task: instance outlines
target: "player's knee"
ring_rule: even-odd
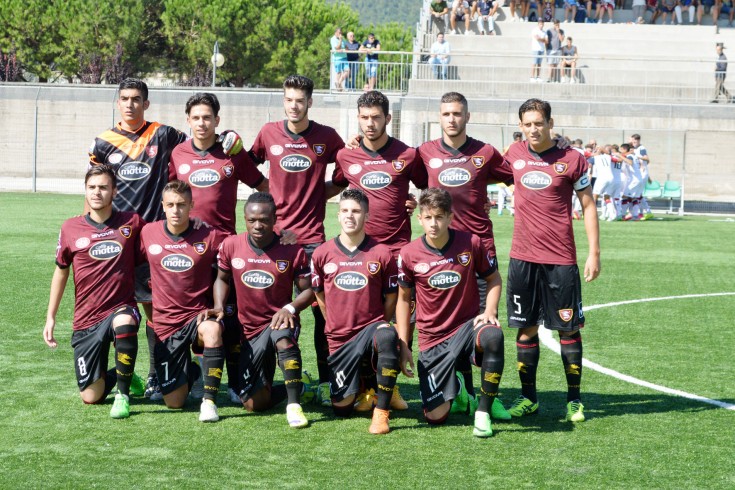
[[[386,324],[386,326],[377,328],[374,337],[374,341],[377,352],[382,355],[397,355],[398,351],[399,340],[397,332],[395,328]]]
[[[448,418],[449,414],[448,410],[442,414],[443,413],[436,413],[437,411],[436,409],[431,412],[424,410],[424,415],[425,419],[429,425],[433,425],[436,426],[445,424]]]
[[[344,400],[338,405],[333,402],[332,406],[333,412],[335,416],[343,418],[348,417],[352,414],[354,405],[353,406],[354,396],[351,396]]]
[[[198,326],[200,337],[205,347],[211,348],[212,347],[223,347],[222,330],[222,325],[216,321],[205,320]]]
[[[583,342],[582,341],[581,332],[577,330],[578,331],[559,332],[560,340],[560,344],[565,345],[569,345]]]
[[[95,390],[91,389],[87,389],[81,392],[80,391],[80,396],[84,404],[91,405],[95,404],[99,404],[103,402],[103,399],[100,393]]]
[[[130,322],[128,323],[117,325],[113,327],[115,338],[118,339],[128,337],[137,337],[138,332],[139,328],[137,324],[133,321],[132,317],[127,316],[130,318]]]
[[[535,339],[536,343],[538,340],[538,325],[533,327],[528,327],[519,329],[517,333],[516,338],[517,342],[527,342]]]
[[[477,343],[484,353],[488,353],[502,351],[504,343],[504,336],[501,328],[497,325],[486,324],[480,327],[477,336]]]

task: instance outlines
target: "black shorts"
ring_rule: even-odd
[[[149,263],[145,262],[135,267],[135,300],[140,303],[152,303],[152,293],[150,285],[150,268]]]
[[[459,390],[459,385],[455,373],[458,369],[457,365],[473,364],[479,367],[482,363],[482,353],[476,351],[477,342],[474,318],[462,324],[452,337],[424,351],[420,352],[417,365],[419,378],[419,384],[423,408],[427,411],[433,410],[446,402],[452,401],[456,396]]]
[[[238,372],[240,387],[239,396],[245,402],[262,388],[272,386],[277,360],[276,343],[283,338],[288,338],[298,343],[298,334],[300,329],[297,324],[296,329],[286,329],[276,330],[266,327],[256,336],[248,340],[244,340],[240,345],[240,354],[238,368]]]
[[[114,342],[113,320],[116,316],[124,314],[133,316],[139,325],[140,319],[140,314],[137,308],[130,306],[122,306],[102,321],[87,329],[74,331],[70,342],[73,348],[75,369],[78,386],[80,391],[84,391],[96,381],[105,375],[107,370],[110,344]]]
[[[343,345],[328,357],[328,363],[330,374],[330,391],[332,399],[338,402],[350,396],[358,393],[360,389],[360,373],[367,370],[363,367],[367,365],[376,373],[377,359],[377,351],[374,337],[379,326],[388,325],[384,320],[368,325],[349,341]]]
[[[511,258],[508,271],[507,294],[508,325],[513,328],[525,328],[543,324],[547,329],[563,331],[575,331],[584,327],[584,318],[581,293],[581,282],[577,265],[559,265],[537,264]]]
[[[197,318],[194,318],[185,326],[166,339],[156,343],[154,350],[154,360],[156,373],[161,386],[161,392],[165,395],[170,393],[182,386],[189,384],[188,378],[191,360],[191,346],[197,344],[198,329]]]

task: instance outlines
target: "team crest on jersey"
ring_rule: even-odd
[[[317,156],[321,156],[325,153],[326,149],[326,145],[324,144],[315,144],[311,146],[313,150]]]
[[[235,306],[233,305],[225,305],[224,312],[226,316],[230,317],[234,315],[235,311]]]
[[[282,154],[284,150],[282,146],[278,145],[273,145],[270,148],[271,155],[278,156]]]
[[[290,262],[286,260],[276,260],[276,267],[278,271],[278,272],[283,273],[287,271],[289,267]]]
[[[204,254],[206,252],[207,248],[207,243],[205,242],[197,242],[193,244],[193,246],[194,250],[200,255]]]
[[[323,269],[325,274],[331,274],[337,271],[338,270],[338,266],[334,263],[326,263]]]
[[[380,271],[381,265],[379,262],[372,261],[368,261],[367,263],[367,267],[368,271],[372,274],[376,274]]]
[[[570,321],[573,317],[573,310],[571,309],[560,309],[562,310],[558,310],[559,315],[562,321],[566,322]]]
[[[470,264],[471,260],[471,254],[468,252],[463,252],[457,255],[458,262],[463,266],[466,266]]]
[[[566,163],[560,162],[556,162],[553,166],[554,169],[557,174],[562,174],[566,172],[568,166]]]
[[[405,167],[405,160],[393,160],[392,163],[393,168],[398,172],[401,172]]]
[[[157,154],[158,150],[158,146],[156,145],[151,145],[146,148],[146,153],[150,158],[154,158]]]
[[[226,178],[228,178],[232,176],[234,172],[234,166],[230,164],[229,164],[222,167],[222,170]]]
[[[75,245],[78,249],[82,249],[87,247],[90,243],[90,239],[86,237],[81,237],[83,238],[80,238],[75,241]]]
[[[520,159],[513,162],[513,165],[514,169],[519,170],[523,169],[526,165],[526,163],[524,160],[520,160]]]
[[[362,169],[362,166],[358,164],[351,164],[348,169],[348,173],[352,175],[355,175],[360,173]]]
[[[473,164],[476,168],[480,168],[484,165],[485,161],[485,157],[483,156],[472,156],[471,160]]]
[[[419,263],[414,266],[414,272],[422,274],[428,272],[430,268],[429,264],[425,263]]]
[[[132,230],[131,226],[124,226],[119,228],[119,231],[121,235],[125,238],[129,238],[132,234]]]

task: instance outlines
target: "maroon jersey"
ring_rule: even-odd
[[[483,209],[487,198],[487,185],[491,183],[512,183],[512,173],[499,152],[492,146],[475,139],[468,137],[466,142],[458,150],[446,145],[442,139],[426,142],[419,147],[418,151],[426,166],[429,177],[429,186],[441,188],[449,192],[453,200],[452,210],[455,215],[451,227],[474,234],[481,238],[484,246],[492,257],[496,255],[491,219]]]
[[[528,148],[527,142],[518,142],[510,146],[505,157],[512,167],[515,184],[514,194],[516,214],[510,256],[517,259],[535,263],[563,265],[576,265],[576,252],[571,217],[572,198],[574,191],[583,189],[591,185],[587,174],[588,164],[583,155],[571,148],[561,149],[554,147],[538,155]]]
[[[317,292],[324,291],[326,306],[326,322],[325,331],[331,353],[350,340],[361,330],[372,323],[384,320],[383,294],[397,292],[397,267],[389,248],[368,237],[352,253],[342,245],[338,237],[323,244],[314,251],[312,258],[312,289]]]
[[[421,351],[427,350],[450,337],[466,322],[479,314],[480,301],[476,277],[476,272],[481,277],[487,277],[492,271],[491,258],[478,237],[469,233],[450,229],[450,239],[443,249],[435,249],[426,242],[425,236],[421,236],[401,249],[398,265],[399,269],[399,284],[403,287],[416,287],[416,323],[419,333],[419,346]]]
[[[204,226],[197,230],[190,226],[182,235],[174,235],[169,232],[164,220],[145,225],[141,233],[140,247],[150,264],[152,297],[154,312],[152,326],[158,338],[163,340],[182,328],[203,310],[212,306],[212,269],[216,262],[218,249],[225,236],[223,232]]]
[[[236,213],[238,180],[253,188],[257,187],[264,179],[246,152],[242,151],[238,154],[233,156],[226,155],[219,142],[212,147],[203,151],[196,148],[192,139],[180,144],[173,151],[169,165],[169,180],[179,179],[190,184],[195,205],[191,212],[191,217],[198,217],[216,229],[223,231],[229,235],[236,234]]]
[[[264,124],[257,137],[249,154],[256,163],[270,162],[269,179],[269,192],[273,195],[277,209],[277,230],[290,230],[297,234],[299,244],[321,243],[325,240],[323,221],[325,217],[326,196],[325,177],[327,165],[335,161],[337,153],[345,144],[335,130],[331,128],[312,121],[304,132],[297,134],[290,131],[285,121]]]
[[[295,282],[298,277],[309,277],[310,271],[306,254],[299,245],[280,245],[280,238],[276,235],[272,243],[263,249],[258,248],[249,238],[246,233],[229,237],[223,243],[219,253],[218,265],[221,270],[232,274],[236,292],[239,320],[241,324],[244,338],[250,339],[261,333],[263,329],[269,326],[274,314],[291,301]]]
[[[75,300],[73,330],[82,330],[93,326],[105,319],[115,310],[124,305],[135,306],[134,291],[134,272],[139,236],[144,223],[138,215],[128,212],[114,212],[105,223],[96,223],[88,215],[75,217],[67,220],[62,225],[56,252],[56,264],[61,268],[72,266],[75,289]]]
[[[380,243],[387,245],[396,257],[401,247],[411,241],[411,221],[405,206],[409,191],[409,182],[413,182],[416,187],[422,189],[427,187],[427,177],[426,170],[416,150],[391,137],[383,148],[374,153],[361,144],[358,150],[341,149],[337,155],[337,171],[333,180],[336,185],[343,186],[350,185],[363,191],[369,198],[370,218],[365,224],[366,233]]]
[[[171,127],[155,122],[146,122],[134,133],[123,130],[120,124],[96,137],[89,150],[90,165],[107,164],[115,170],[117,178],[117,194],[113,200],[114,210],[136,212],[148,223],[164,218],[164,213],[161,204],[161,193],[168,180],[168,166],[171,154],[175,146],[187,139],[186,135]]]

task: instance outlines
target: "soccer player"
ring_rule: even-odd
[[[309,119],[308,112],[312,104],[313,80],[300,75],[290,75],[283,83],[285,120],[265,124],[261,129],[249,153],[255,163],[270,162],[269,188],[276,204],[277,222],[276,231],[287,229],[296,234],[309,259],[314,249],[325,241],[324,226],[326,199],[338,194],[341,189],[330,182],[325,182],[326,166],[335,161],[337,153],[345,144],[335,130]],[[328,350],[324,332],[324,320],[318,307],[312,306],[315,321],[314,338],[319,376],[319,397],[323,406],[332,406],[329,394],[327,359]]]
[[[513,144],[505,157],[512,163],[516,187],[515,198],[516,214],[509,263],[507,294],[508,326],[518,329],[516,338],[518,369],[523,392],[508,411],[516,417],[537,413],[539,406],[536,389],[536,372],[540,353],[538,331],[540,325],[559,332],[562,358],[567,382],[567,420],[578,423],[584,420],[583,405],[580,400],[580,386],[582,370],[582,342],[580,330],[584,325],[580,280],[571,217],[572,193],[576,193],[582,205],[589,250],[584,269],[585,281],[590,282],[600,274],[600,255],[598,219],[587,173],[587,163],[584,156],[570,148],[557,149],[551,137],[553,125],[550,104],[538,99],[528,99],[519,109],[519,125],[527,141]]]
[[[191,212],[191,217],[198,218],[227,235],[236,235],[236,213],[238,182],[242,182],[250,187],[267,192],[268,181],[259,171],[246,152],[240,152],[236,155],[229,155],[225,152],[221,141],[216,132],[219,121],[220,104],[215,94],[207,93],[196,93],[187,100],[185,110],[193,138],[174,147],[169,165],[169,180],[182,180],[188,182],[192,190],[193,201],[198,204]],[[227,313],[223,319],[225,330],[224,338],[230,398],[240,404],[237,372],[240,341],[240,328],[236,320],[236,302],[233,289],[225,309]]]
[[[444,424],[448,417],[454,399],[461,398],[460,402],[467,408],[468,400],[461,376],[456,375],[458,363],[463,360],[481,367],[481,386],[479,402],[475,412],[473,434],[478,437],[492,436],[490,413],[496,399],[504,365],[503,334],[496,314],[502,287],[502,281],[496,265],[490,261],[490,256],[479,238],[469,233],[449,228],[453,218],[452,198],[449,192],[436,188],[430,188],[422,192],[419,201],[419,220],[426,234],[401,248],[399,263],[399,288],[396,316],[400,342],[400,366],[406,376],[413,377],[413,360],[409,345],[413,334],[410,322],[410,287],[416,287],[416,320],[420,352],[418,362],[419,383],[425,418],[430,425]],[[480,312],[480,298],[475,274],[487,282],[485,308]]]
[[[141,79],[128,78],[119,83],[117,105],[122,120],[116,126],[97,136],[92,143],[89,150],[90,165],[108,164],[116,173],[118,191],[113,201],[113,208],[117,211],[128,211],[136,213],[148,223],[162,219],[164,215],[160,206],[161,193],[169,178],[168,164],[174,147],[187,139],[186,135],[172,127],[145,120],[145,111],[149,108],[148,87]],[[148,321],[152,319],[151,292],[148,286],[150,275],[148,264],[144,263],[136,267],[135,276],[136,280],[135,291],[136,300],[142,304]],[[146,321],[146,329],[150,358],[146,396],[160,399],[160,388],[156,379],[152,354],[156,337]],[[228,137],[223,139],[225,153],[236,154],[242,149],[242,141],[234,132]]]
[[[141,253],[145,255],[150,265],[154,313],[152,325],[156,338],[154,353],[155,368],[165,403],[169,408],[182,408],[192,385],[200,374],[200,367],[191,361],[190,349],[203,355],[201,369],[204,381],[204,392],[199,418],[201,422],[216,422],[219,418],[215,401],[219,388],[225,356],[223,345],[221,323],[204,314],[211,307],[212,271],[220,245],[226,235],[211,227],[194,228],[190,215],[193,205],[191,187],[183,181],[175,180],[166,184],[162,193],[162,204],[167,219],[147,224],[141,232]]]
[[[378,392],[369,432],[373,434],[389,433],[389,409],[398,373],[398,334],[389,322],[395,312],[397,280],[397,267],[390,250],[365,234],[364,224],[369,218],[368,198],[359,189],[347,189],[340,196],[338,218],[341,229],[339,236],[317,248],[312,256],[312,286],[327,323],[325,330],[329,348],[328,362],[331,392],[331,403],[336,416],[346,417],[351,413],[360,385],[360,366],[369,362],[376,374]]]
[[[622,163],[613,155],[611,155],[612,151],[610,144],[602,147],[598,147],[598,153],[592,157],[593,163],[597,177],[592,191],[595,204],[600,196],[603,198],[602,218],[610,222],[615,221],[620,218],[619,197],[622,187]]]
[[[69,276],[71,266],[74,271],[75,300],[72,343],[77,381],[83,403],[91,404],[101,403],[116,385],[118,389],[110,414],[112,418],[129,418],[129,394],[143,395],[145,387],[142,380],[134,372],[138,345],[137,339],[140,317],[134,298],[134,272],[139,235],[144,223],[135,213],[114,211],[112,203],[117,191],[114,170],[108,166],[101,165],[88,169],[85,178],[85,200],[89,213],[65,221],[62,225],[56,252],[56,267],[52,278],[46,322],[43,333],[46,344],[53,349],[57,347],[54,332],[57,313]],[[115,369],[107,370],[110,341],[114,343],[115,355]]]
[[[232,280],[234,275],[241,338],[239,370],[240,385],[239,396],[247,411],[259,411],[268,409],[287,398],[286,414],[289,425],[295,428],[307,427],[308,422],[299,403],[302,390],[302,361],[298,341],[300,326],[298,313],[312,304],[314,296],[310,288],[310,271],[305,252],[297,245],[282,245],[274,231],[276,220],[276,206],[271,194],[257,192],[248,198],[245,208],[246,233],[228,237],[220,249],[218,262],[219,270],[214,286],[214,307],[212,311],[222,320]],[[285,385],[273,386],[276,358],[285,380]],[[301,292],[292,302],[294,286]]]
[[[648,166],[650,163],[650,159],[646,147],[640,144],[641,136],[637,133],[630,136],[629,143],[633,148],[635,157],[640,161],[642,178],[644,182],[648,182],[649,178],[649,171]],[[641,201],[641,206],[644,213],[644,219],[647,220],[652,219],[654,216],[651,211],[650,205],[648,203],[646,197],[642,194]]]

